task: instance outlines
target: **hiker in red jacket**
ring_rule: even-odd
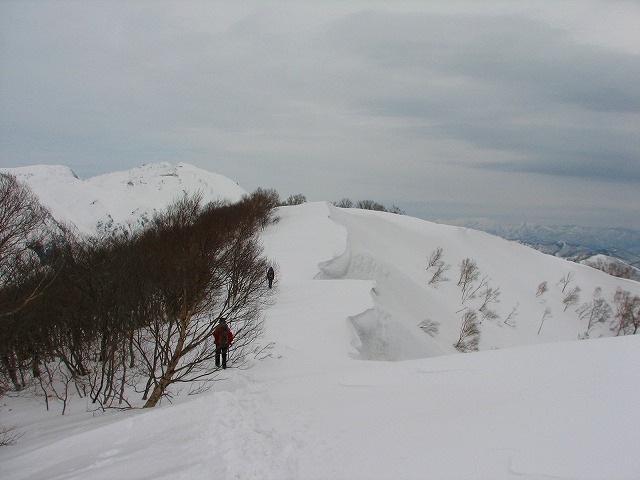
[[[213,333],[214,341],[216,346],[215,355],[215,361],[216,367],[220,367],[220,357],[222,357],[222,368],[226,369],[227,354],[229,346],[230,346],[233,340],[233,334],[228,326],[224,317],[219,318],[219,323],[215,328]]]

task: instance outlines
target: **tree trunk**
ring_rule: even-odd
[[[151,395],[143,407],[144,408],[150,408],[154,407],[163,395],[166,388],[171,382],[176,367],[179,360],[179,358],[174,355],[168,367],[164,374],[154,388]]]
[[[19,391],[23,388],[19,381],[17,375],[17,369],[15,363],[16,363],[13,354],[3,354],[2,357],[2,362],[13,384],[16,391]]]
[[[171,384],[175,370],[182,356],[184,344],[186,339],[186,328],[181,328],[178,341],[175,349],[167,368],[157,384],[155,386],[151,395],[143,407],[144,408],[150,408],[154,407],[163,395],[167,386]]]

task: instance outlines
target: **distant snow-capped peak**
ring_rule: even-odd
[[[82,180],[69,167],[57,165],[41,165],[3,169],[28,185],[57,220],[73,224],[80,232],[90,234],[109,229],[117,225],[141,225],[182,195],[200,193],[205,201],[238,201],[247,192],[229,178],[183,163],[172,165],[166,162],[158,162],[143,165],[129,170],[114,172]]]

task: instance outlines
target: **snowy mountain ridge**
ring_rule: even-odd
[[[141,226],[157,212],[162,210],[171,202],[185,193],[201,193],[205,202],[220,200],[237,201],[247,192],[234,182],[226,177],[183,163],[173,166],[166,161],[144,165],[127,171],[114,172],[82,180],[68,167],[43,165],[4,169],[29,185],[38,196],[42,204],[48,207],[57,220],[74,224],[81,233],[93,234],[99,231],[106,232],[121,225]]]
[[[265,253],[279,267],[274,304],[266,310],[264,344],[272,353],[248,370],[230,368],[205,394],[190,396],[176,391],[172,402],[150,410],[96,412],[85,399],[76,399],[64,418],[25,397],[6,399],[0,415],[1,425],[15,425],[24,435],[15,446],[0,449],[3,472],[13,479],[211,478],[212,472],[220,479],[466,479],[565,478],[570,479],[635,478],[640,467],[636,453],[640,443],[633,403],[640,393],[640,336],[594,339],[614,334],[605,322],[588,328],[588,320],[578,312],[580,305],[592,302],[596,290],[610,303],[618,287],[640,296],[640,283],[616,278],[597,271],[482,232],[388,213],[338,208],[324,201],[279,208],[280,221],[261,232]],[[469,310],[479,315],[479,352],[462,354],[454,346],[461,335],[461,321]],[[460,264],[471,258],[478,268],[476,296],[458,285]],[[91,206],[83,196],[55,207],[69,219],[91,217],[71,205]],[[29,183],[41,198],[56,198],[57,183]],[[427,263],[440,246],[443,274],[432,284],[436,267]],[[118,196],[132,175],[121,171],[112,193]],[[581,289],[579,303],[566,305],[566,293],[577,286]],[[212,180],[211,192],[221,191]],[[115,200],[105,194],[104,204]]]

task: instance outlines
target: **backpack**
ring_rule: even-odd
[[[229,329],[225,326],[218,330],[218,340],[219,344],[226,345],[229,343],[228,340],[228,335]]]

